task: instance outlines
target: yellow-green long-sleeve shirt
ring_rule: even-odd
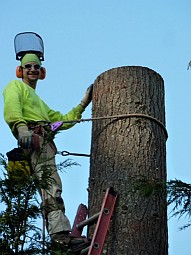
[[[80,119],[84,108],[80,104],[64,115],[58,111],[55,111],[49,108],[49,106],[36,94],[35,90],[28,85],[23,82],[19,80],[12,80],[5,88],[3,92],[4,102],[4,118],[7,123],[15,136],[17,132],[16,127],[19,125],[21,125],[37,121],[42,120],[53,123],[59,121],[63,121]],[[67,129],[73,126],[73,123],[64,123],[61,127],[61,129]]]

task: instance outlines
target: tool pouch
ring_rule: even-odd
[[[29,177],[32,173],[32,169],[30,166],[30,162],[28,154],[21,148],[19,147],[20,148],[15,148],[12,150],[6,153],[6,154],[8,158],[8,164],[7,166],[8,176],[14,178],[23,178],[20,176],[26,175],[24,176]]]

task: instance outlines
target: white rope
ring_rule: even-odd
[[[162,127],[165,133],[167,139],[168,137],[168,133],[165,126],[164,125],[164,124],[157,119],[151,116],[144,114],[120,114],[122,115],[118,115],[108,116],[98,117],[83,119],[71,120],[63,121],[63,123],[77,123],[89,121],[94,121],[108,119],[114,119],[131,118],[144,118],[149,119],[155,122]]]

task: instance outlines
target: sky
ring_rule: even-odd
[[[165,90],[166,126],[169,136],[167,142],[167,174],[168,180],[176,178],[189,183],[191,179],[190,162],[191,153],[190,146],[191,142],[190,129],[191,121],[190,116],[191,70],[186,70],[191,57],[191,2],[187,0],[178,1],[172,0],[91,0],[57,0],[53,1],[41,0],[25,1],[1,0],[0,19],[0,40],[1,72],[0,85],[1,93],[10,80],[16,79],[15,72],[16,67],[20,63],[15,59],[14,38],[17,33],[24,32],[36,32],[42,37],[45,49],[45,60],[43,64],[47,71],[46,79],[38,82],[37,93],[52,109],[66,113],[80,102],[88,86],[93,83],[98,75],[112,68],[124,66],[141,66],[151,68],[164,78]],[[87,195],[89,168],[89,158],[79,157],[69,157],[81,165],[65,170],[61,175],[63,183],[63,195],[66,207],[66,213],[72,224],[79,204],[83,203],[87,204]],[[79,123],[74,127],[57,135],[55,142],[59,151],[66,151],[78,153],[90,153],[91,139],[91,122]],[[179,231],[179,227],[186,223],[188,219],[170,218],[169,223],[169,255],[191,255],[190,241],[191,229]],[[3,118],[3,97],[0,96],[0,121],[1,125],[0,140],[0,152],[4,154],[18,145]],[[91,118],[91,103],[83,115],[83,118]],[[57,163],[68,158],[57,155]]]

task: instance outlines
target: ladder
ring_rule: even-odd
[[[71,235],[75,237],[81,237],[82,231],[83,231],[83,227],[93,225],[96,221],[96,224],[91,242],[89,246],[81,250],[80,255],[82,254],[93,255],[101,255],[101,254],[106,236],[109,226],[111,218],[113,212],[117,197],[117,192],[111,187],[107,189],[102,203],[101,210],[97,213],[87,219],[86,218],[88,214],[88,210],[86,206],[84,204],[80,204],[78,208],[71,232]]]

